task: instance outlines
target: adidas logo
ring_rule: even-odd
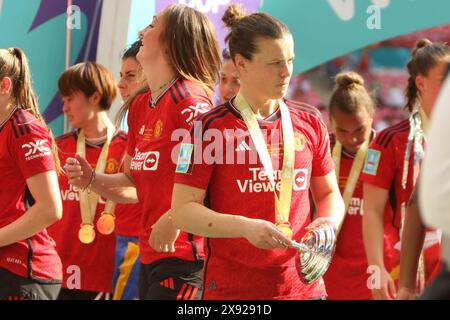
[[[242,143],[237,147],[235,151],[238,152],[252,151],[251,150],[251,149],[248,144],[244,141],[242,141]]]
[[[174,290],[175,286],[174,285],[174,280],[173,278],[170,278],[166,279],[160,282],[160,285],[163,287],[168,288],[172,290]]]

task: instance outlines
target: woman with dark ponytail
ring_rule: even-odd
[[[398,279],[400,270],[399,261],[400,247],[404,245],[400,243],[401,236],[405,228],[405,223],[408,219],[406,212],[407,205],[418,176],[421,160],[423,159],[428,120],[431,114],[450,59],[450,47],[441,43],[433,43],[426,39],[419,40],[412,52],[411,58],[407,66],[409,75],[408,85],[406,91],[407,102],[406,107],[411,114],[410,118],[380,132],[372,143],[369,150],[362,176],[364,183],[364,205],[363,228],[364,241],[369,265],[381,275],[381,281],[380,286],[371,287],[373,299],[394,299],[397,294],[397,287],[394,281]],[[439,269],[439,236],[435,230],[428,230],[426,236],[426,243],[417,274],[418,290],[423,289],[424,284],[429,282]],[[392,220],[392,226],[398,230],[394,238],[384,238],[384,219]],[[383,259],[383,241],[387,242],[395,247],[397,253],[388,260]],[[416,291],[416,282],[414,278],[412,282],[400,283],[401,289],[409,291],[413,296]],[[389,210],[393,210],[393,216],[389,215]],[[417,241],[412,238],[406,241]]]
[[[204,299],[247,299],[252,300],[263,299],[322,299],[327,295],[322,279],[310,284],[303,283],[296,269],[296,252],[290,247],[292,239],[299,240],[307,230],[324,222],[338,231],[344,214],[344,207],[335,178],[334,167],[329,152],[329,138],[319,112],[315,107],[303,103],[286,100],[285,97],[293,71],[294,49],[293,37],[286,25],[265,13],[255,13],[247,16],[239,6],[230,5],[222,19],[231,30],[227,38],[232,60],[239,74],[241,87],[236,97],[199,118],[198,128],[180,154],[172,197],[172,216],[174,224],[184,231],[206,237],[207,256],[203,274],[204,290]],[[310,210],[309,194],[311,190],[318,211],[313,216]],[[206,151],[212,148],[216,151],[210,156]],[[223,146],[226,150],[214,149]],[[190,154],[196,156],[190,160]]]
[[[62,217],[62,207],[58,182],[59,165],[53,138],[39,112],[37,101],[31,83],[31,76],[26,57],[22,50],[16,48],[0,49],[0,169],[2,176],[0,183],[0,202],[2,206],[0,214],[0,299],[55,299],[59,293],[62,277],[61,262],[52,239],[48,235],[46,228]]]

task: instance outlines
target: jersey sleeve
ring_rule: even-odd
[[[312,165],[312,176],[317,177],[325,176],[331,172],[334,168],[334,163],[331,156],[330,149],[330,143],[329,134],[326,127],[320,120],[315,118],[316,122],[316,128],[317,140],[315,146],[316,146]]]
[[[191,129],[196,119],[200,116],[213,108],[213,107],[210,101],[204,98],[200,97],[189,97],[178,103],[176,107],[177,117],[178,122],[177,127],[189,130]]]
[[[360,177],[363,182],[373,185],[380,188],[389,190],[391,183],[394,179],[396,165],[394,156],[395,154],[395,150],[390,150],[392,143],[386,147],[384,147],[377,143],[376,138],[371,144],[367,155],[363,170]]]
[[[214,159],[205,159],[202,152],[213,142],[203,139],[204,128],[200,122],[196,122],[189,134],[185,136],[183,142],[180,144],[174,182],[205,190],[207,189],[213,172],[215,163]]]
[[[13,156],[20,171],[25,180],[40,173],[55,170],[55,165],[52,150],[52,141],[51,136],[47,129],[37,120],[33,119],[34,120],[28,120],[25,124],[19,123],[15,124],[17,130],[15,132],[11,140]]]

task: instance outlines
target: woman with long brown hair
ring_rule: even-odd
[[[178,152],[176,139],[172,139],[173,134],[182,134],[190,129],[197,116],[212,108],[212,100],[220,65],[220,55],[214,27],[205,15],[185,5],[176,4],[168,6],[154,17],[152,23],[140,33],[142,44],[137,57],[143,69],[150,91],[130,98],[131,102],[128,115],[129,137],[128,153],[125,159],[125,173],[112,175],[99,174],[93,177],[92,171],[83,158],[67,159],[66,166],[70,183],[83,188],[89,186],[96,192],[118,202],[135,202],[139,199],[143,207],[143,213],[139,245],[141,254],[140,299],[199,299],[202,291],[201,271],[203,266],[202,240],[179,230],[174,227],[168,213],[171,205],[171,198],[175,168],[172,155]]]
[[[60,291],[62,277],[61,262],[55,249],[55,245],[45,229],[62,217],[62,207],[58,182],[58,162],[53,139],[39,111],[36,97],[31,84],[31,76],[27,59],[23,51],[17,48],[0,49],[0,169],[2,176],[0,183],[0,201],[2,208],[0,215],[0,299],[28,300],[55,299]]]
[[[380,285],[372,288],[372,295],[374,299],[394,299],[397,295],[395,280],[398,280],[401,245],[416,246],[418,240],[410,238],[406,244],[400,244],[401,235],[405,228],[405,220],[415,221],[406,217],[406,208],[417,179],[424,150],[428,119],[430,116],[450,59],[450,47],[441,43],[433,43],[425,38],[417,42],[407,66],[409,75],[408,85],[406,91],[407,102],[406,107],[411,114],[410,118],[380,132],[371,144],[361,178],[364,183],[364,201],[363,234],[368,263],[381,277]],[[425,249],[418,278],[422,284],[429,282],[436,273],[439,266],[439,238],[435,230],[429,230],[427,237],[427,245]],[[397,230],[394,237],[384,238],[385,219],[389,219],[392,227]],[[396,254],[391,255],[389,260],[384,259],[383,243],[390,243],[396,250]],[[415,278],[412,284],[402,285],[404,290],[411,292],[415,291]],[[418,230],[416,224],[413,229]],[[392,209],[393,215],[389,214]]]

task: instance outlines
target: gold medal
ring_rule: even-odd
[[[296,147],[298,151],[301,151],[303,142],[299,133],[296,146],[294,130],[289,109],[282,99],[278,100],[278,103],[281,114],[283,141],[283,161],[281,170],[279,176],[280,178],[279,189],[275,181],[275,173],[270,154],[265,140],[255,114],[243,95],[239,92],[234,101],[236,107],[240,112],[249,132],[251,138],[256,148],[258,155],[273,189],[275,206],[275,223],[279,230],[285,234],[288,239],[292,239],[293,233],[288,222],[290,213],[294,178],[295,160],[295,155]],[[275,190],[279,190],[279,196]]]
[[[99,195],[84,189],[80,191],[80,205],[81,221],[82,221],[78,235],[80,241],[84,244],[89,244],[93,242],[96,236],[94,226],[94,219],[99,201]],[[106,168],[109,146],[115,131],[116,131],[115,127],[108,120],[107,125],[107,138],[102,148],[95,167],[95,173],[104,173]],[[83,130],[80,130],[77,141],[77,152],[81,157],[86,158],[86,138]],[[115,212],[112,210],[108,210],[107,203],[104,210],[108,212]]]
[[[85,244],[89,244],[93,242],[95,239],[95,233],[94,226],[90,224],[82,224],[80,228],[78,236],[80,241]]]
[[[109,235],[114,231],[115,227],[115,217],[113,213],[106,212],[104,211],[101,215],[97,222],[97,229],[101,234],[105,235]]]
[[[282,232],[284,233],[286,237],[290,240],[292,240],[293,234],[293,232],[290,227],[288,222],[284,222],[286,223],[281,223],[277,224],[277,228]]]

